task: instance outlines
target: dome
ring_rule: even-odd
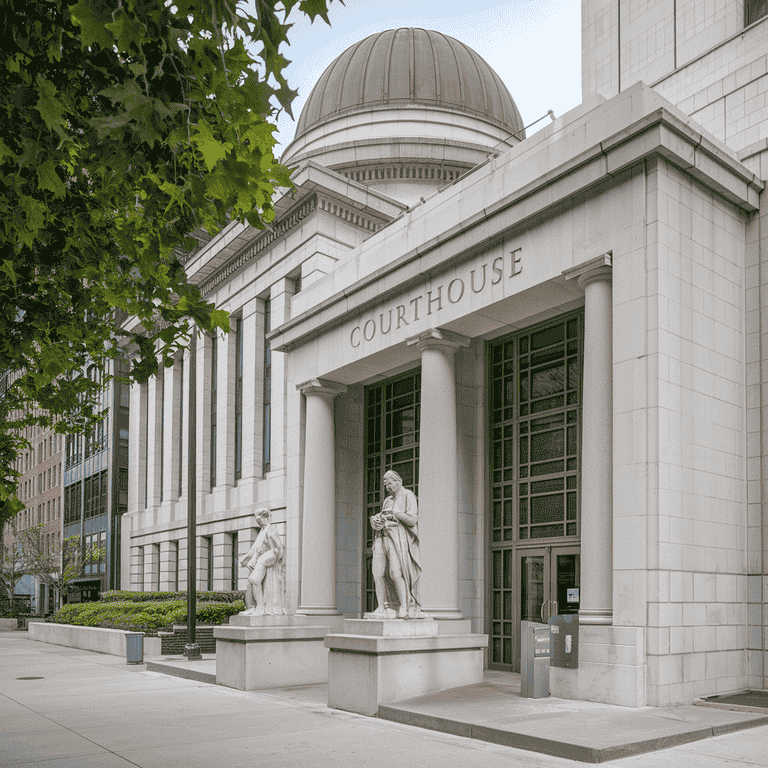
[[[326,69],[307,100],[297,124],[296,137],[323,122],[343,114],[378,107],[411,104],[440,107],[476,116],[505,128],[511,133],[522,133],[523,125],[519,112],[507,88],[490,66],[474,51],[462,42],[436,31],[416,28],[401,28],[372,35],[348,48]]]
[[[466,44],[439,32],[412,27],[380,32],[353,44],[326,69],[307,99],[299,119],[295,137],[282,156],[283,164],[294,167],[310,159],[409,205],[459,177],[492,155],[508,149],[524,138],[524,129],[520,114],[506,86],[488,64]]]

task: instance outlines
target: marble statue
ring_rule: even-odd
[[[256,522],[260,530],[254,543],[240,563],[249,569],[248,585],[245,591],[246,610],[242,611],[240,615],[285,615],[285,579],[284,546],[278,533],[272,525],[270,511],[266,509],[258,509],[255,513]]]
[[[428,618],[421,611],[419,596],[419,580],[421,573],[419,547],[417,498],[413,492],[403,487],[402,479],[398,473],[390,470],[384,476],[384,484],[388,493],[380,512],[371,517],[370,522],[374,532],[372,572],[378,608],[374,612],[366,614],[366,618]]]

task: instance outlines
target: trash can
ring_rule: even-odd
[[[549,696],[550,635],[550,625],[527,621],[522,621],[521,626],[521,696],[531,698],[545,698]]]
[[[126,648],[126,659],[128,664],[139,664],[143,663],[143,642],[144,632],[125,632]]]

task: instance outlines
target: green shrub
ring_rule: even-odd
[[[187,600],[173,599],[160,600],[95,602],[67,604],[50,619],[56,623],[137,631],[154,634],[159,630],[170,629],[173,624],[182,624],[187,622]],[[197,605],[196,617],[198,623],[213,625],[226,623],[229,617],[245,609],[244,602],[201,601]]]
[[[172,600],[178,600],[187,601],[187,591],[175,592],[147,591],[140,592],[114,590],[101,593],[100,602],[132,602],[136,603]],[[213,602],[232,603],[245,600],[243,591],[197,591],[197,602]]]

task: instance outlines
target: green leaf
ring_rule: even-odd
[[[38,185],[41,190],[47,190],[52,192],[56,198],[60,199],[64,197],[66,192],[66,188],[56,172],[53,160],[49,158],[37,168]]]
[[[54,130],[62,128],[64,123],[65,106],[57,98],[57,90],[54,84],[45,78],[40,74],[37,75],[37,83],[39,91],[39,98],[36,107],[38,112],[49,129]]]
[[[225,158],[227,153],[227,145],[216,139],[208,125],[204,123],[196,127],[193,137],[193,141],[202,155],[208,171],[211,172],[217,163]]]
[[[81,0],[76,5],[68,7],[71,15],[73,23],[81,27],[81,42],[83,49],[89,48],[97,43],[102,49],[109,49],[112,44],[112,37],[108,34],[106,25],[96,15],[91,4],[85,0]]]

